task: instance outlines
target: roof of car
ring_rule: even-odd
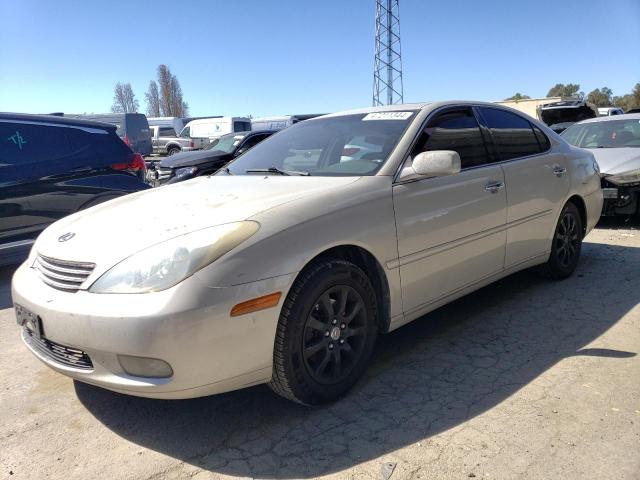
[[[592,123],[612,121],[621,120],[632,120],[636,119],[640,121],[640,113],[634,113],[630,114],[626,114],[607,116],[598,117],[584,120],[579,123]]]
[[[0,112],[0,120],[10,120],[26,122],[31,122],[77,126],[93,128],[112,129],[116,127],[112,124],[78,118],[64,117],[56,115],[41,115],[5,112]]]

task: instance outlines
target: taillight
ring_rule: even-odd
[[[143,156],[138,153],[130,154],[128,163],[122,163],[112,164],[111,167],[116,170],[126,170],[135,172],[140,171],[146,171],[146,165]]]
[[[359,152],[360,150],[360,148],[356,147],[345,147],[342,152],[342,156],[352,156]]]
[[[195,143],[192,139],[190,142],[190,146],[191,148],[195,148]]]

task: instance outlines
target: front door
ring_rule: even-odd
[[[504,264],[505,246],[506,199],[504,175],[501,166],[491,163],[485,142],[472,108],[465,107],[445,110],[429,120],[408,160],[422,151],[435,150],[455,150],[461,156],[462,170],[459,174],[397,183],[393,189],[393,195],[397,228],[400,272],[402,285],[403,307],[405,314],[411,314],[457,291],[502,270]]]

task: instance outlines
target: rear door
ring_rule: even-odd
[[[508,202],[507,219],[507,242],[505,264],[507,268],[544,254],[550,250],[550,239],[553,233],[559,213],[570,187],[570,183],[565,156],[554,152],[547,137],[540,129],[525,118],[512,112],[493,107],[480,107],[479,111],[490,132],[504,171]]]
[[[86,149],[76,145],[72,140],[71,134],[75,129],[64,126],[47,125],[21,122],[0,122],[0,139],[2,146],[0,157],[0,244],[25,238],[33,238],[49,224],[66,215],[75,211],[98,191],[94,182],[86,180],[92,175],[91,158],[86,155]]]
[[[409,160],[420,152],[432,150],[455,150],[461,156],[462,170],[459,174],[397,183],[392,187],[397,229],[400,273],[402,285],[403,307],[406,314],[411,314],[463,288],[501,271],[503,267],[506,238],[504,227],[506,219],[506,198],[502,168],[492,162],[482,133],[471,107],[461,107],[443,110],[429,120],[411,153]]]

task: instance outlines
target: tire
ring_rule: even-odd
[[[316,262],[303,271],[294,284],[285,301],[280,315],[275,338],[272,379],[269,385],[272,390],[283,397],[305,405],[316,405],[336,400],[348,391],[356,382],[368,365],[378,333],[378,311],[374,289],[365,273],[357,266],[347,261],[335,259],[324,259]]]
[[[170,147],[168,151],[168,156],[171,156],[177,153],[180,153],[181,150],[179,148],[175,147]]]
[[[547,277],[558,280],[564,279],[572,275],[576,268],[579,260],[584,231],[580,214],[574,203],[568,202],[561,211],[552,241],[551,253],[548,262],[540,267],[540,272]]]

